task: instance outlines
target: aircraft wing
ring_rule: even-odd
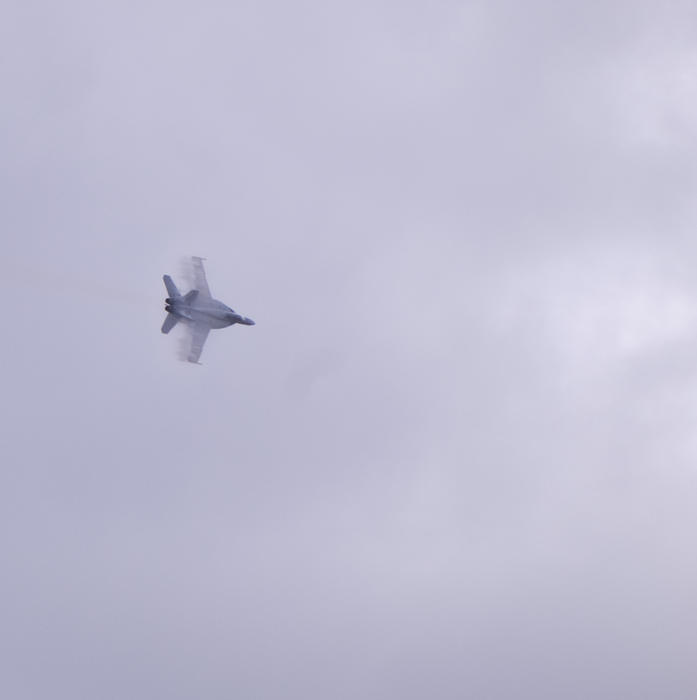
[[[210,298],[211,296],[207,281],[203,264],[203,258],[192,255],[191,259],[192,269],[194,288],[198,290],[200,297],[205,297]]]
[[[191,341],[187,357],[186,356],[187,362],[198,363],[202,351],[210,330],[209,326],[199,323],[194,323],[189,325],[189,328],[191,336]]]

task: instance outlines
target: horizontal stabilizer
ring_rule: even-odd
[[[178,289],[169,275],[164,275],[163,280],[166,287],[168,293],[168,297],[174,298],[181,296]]]
[[[172,328],[178,323],[178,319],[173,313],[168,313],[162,326],[161,332],[165,334],[169,333]]]

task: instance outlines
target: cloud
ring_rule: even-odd
[[[692,52],[688,4],[663,9],[647,3],[562,6],[540,1],[522,6],[509,3],[364,4],[340,6],[205,3],[94,9],[72,2],[56,13],[16,10],[6,47],[13,60],[2,124],[9,144],[3,161],[6,295],[2,477],[5,646],[3,676],[13,696],[292,697],[692,698],[694,481],[694,358]],[[212,332],[199,368],[173,362],[170,339],[162,335],[162,273],[176,274],[179,257],[205,255],[212,293],[257,320],[255,328]]]

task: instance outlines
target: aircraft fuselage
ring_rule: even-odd
[[[196,298],[192,303],[188,303],[182,298],[167,298],[166,310],[180,318],[203,324],[212,329],[222,328],[237,324],[254,325],[254,321],[237,313],[232,309],[218,300],[210,298]]]

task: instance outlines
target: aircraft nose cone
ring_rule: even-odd
[[[249,325],[253,326],[255,325],[255,321],[251,319],[248,318],[247,320],[248,324]]]

